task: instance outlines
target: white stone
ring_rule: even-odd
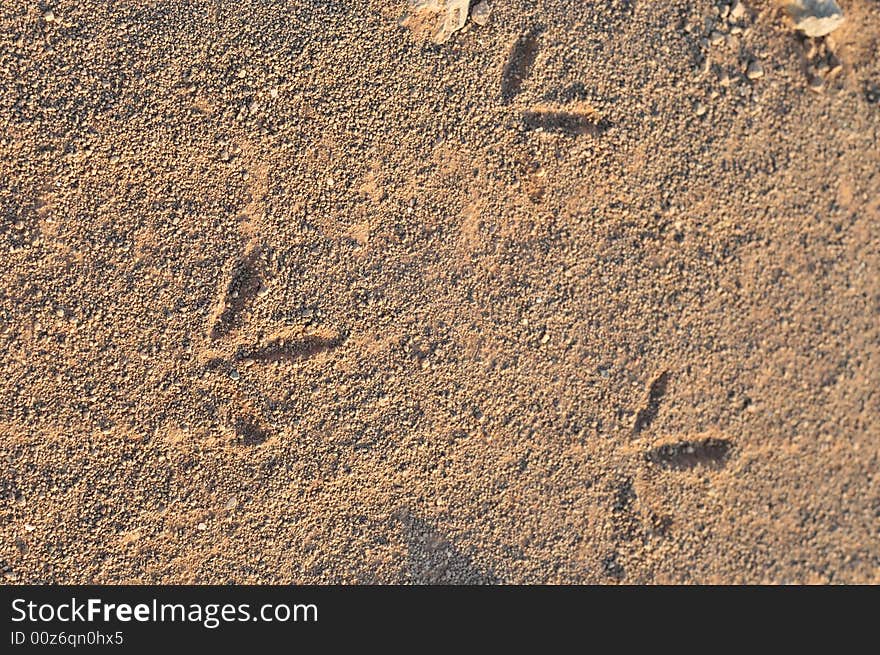
[[[408,18],[426,12],[440,15],[441,20],[438,28],[433,37],[433,41],[438,44],[445,43],[453,33],[460,30],[465,26],[468,16],[470,0],[410,0],[410,9]]]
[[[835,0],[793,0],[787,5],[787,10],[794,22],[796,29],[802,32],[807,36],[815,38],[825,36],[838,28],[845,20],[842,9]]]
[[[756,80],[760,79],[764,77],[764,71],[763,67],[759,61],[754,60],[749,63],[746,71],[746,75],[748,79],[752,80]]]
[[[476,4],[475,4],[471,11],[471,18],[474,23],[480,26],[484,26],[488,24],[491,14],[491,6],[487,0],[482,0]]]

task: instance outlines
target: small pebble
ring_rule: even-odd
[[[197,525],[197,529],[200,531],[203,531],[207,529],[207,527],[206,523],[202,522]]]
[[[832,54],[829,60],[830,71],[829,69],[829,75],[834,76],[840,73],[843,68],[842,63],[838,57]]]
[[[713,31],[709,37],[709,43],[713,45],[717,45],[721,43],[721,42],[725,40],[725,35],[717,31]]]
[[[701,102],[697,102],[694,107],[694,112],[696,116],[704,116],[707,112],[707,108],[705,104]]]
[[[491,14],[491,7],[489,4],[488,0],[481,0],[471,9],[471,18],[474,23],[482,27],[488,24]]]
[[[764,70],[760,62],[756,60],[752,60],[748,65],[746,72],[746,76],[751,80],[756,80],[760,79],[764,77]]]
[[[54,22],[55,20],[55,16],[53,11],[51,10],[47,10],[43,15],[45,22],[50,23]]]
[[[824,82],[822,78],[816,75],[811,75],[809,81],[809,89],[814,92],[819,93],[823,91],[824,86]]]
[[[234,382],[240,379],[240,375],[238,371],[236,370],[232,370],[229,374],[230,380],[231,378]]]
[[[730,10],[730,18],[734,20],[738,20],[744,17],[746,10],[744,5],[741,0],[735,0]]]

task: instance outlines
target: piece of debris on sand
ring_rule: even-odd
[[[795,0],[788,3],[787,10],[794,21],[796,29],[810,37],[816,38],[825,36],[838,28],[845,20],[842,8],[833,0]]]
[[[599,136],[607,129],[608,125],[601,116],[588,102],[575,102],[563,105],[545,104],[530,107],[523,115],[523,124],[526,130],[538,130],[548,133],[554,133],[572,136],[586,135]]]
[[[428,35],[435,44],[445,43],[453,33],[463,28],[467,20],[470,0],[409,0],[408,12],[400,19],[400,24],[410,28],[417,36]]]
[[[491,13],[491,6],[487,0],[481,0],[475,4],[471,11],[471,20],[476,24],[482,27],[487,25],[490,19]]]

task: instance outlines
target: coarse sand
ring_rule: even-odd
[[[491,0],[485,26],[471,21],[440,45],[404,20],[408,0],[2,0],[0,20],[0,569],[7,583],[879,583],[880,562],[880,1],[844,0],[845,24],[821,40],[799,35],[776,1],[748,0],[734,11],[725,0]]]

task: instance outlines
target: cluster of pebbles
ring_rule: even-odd
[[[699,65],[701,73],[708,73],[711,69],[717,75],[719,83],[724,87],[730,86],[734,76],[739,75],[743,78],[754,81],[764,78],[764,69],[759,59],[752,54],[744,45],[744,41],[751,32],[751,15],[742,0],[724,0],[713,6],[711,15],[706,17],[701,26],[689,23],[684,27],[689,33],[702,32],[700,40],[701,56]],[[739,65],[739,70],[731,70],[723,63],[732,53]]]
[[[698,65],[698,75],[703,76],[711,73],[717,85],[710,95],[711,99],[717,98],[728,89],[739,83],[741,93],[748,93],[747,89],[765,76],[764,67],[759,58],[747,44],[752,28],[753,15],[742,0],[722,0],[713,6],[709,15],[700,20],[692,20],[684,25],[684,30],[698,39],[699,50]],[[694,112],[699,118],[707,114],[709,108],[704,101],[698,101],[694,106]]]
[[[746,42],[752,28],[753,13],[743,0],[722,0],[712,7],[712,13],[705,18],[702,25],[691,22],[685,25],[685,30],[692,34],[700,34],[700,57],[697,61],[700,74],[714,73],[720,86],[726,88],[738,80],[756,82],[765,76],[765,69],[759,57],[748,47]],[[790,10],[789,14],[804,50],[804,72],[808,88],[817,93],[837,88],[836,84],[844,65],[835,53],[835,43],[830,33],[843,22],[842,14],[835,13],[837,5],[833,3],[811,3],[797,3],[796,10]],[[698,103],[697,114],[701,114],[701,108]],[[830,9],[825,4],[834,5]]]

